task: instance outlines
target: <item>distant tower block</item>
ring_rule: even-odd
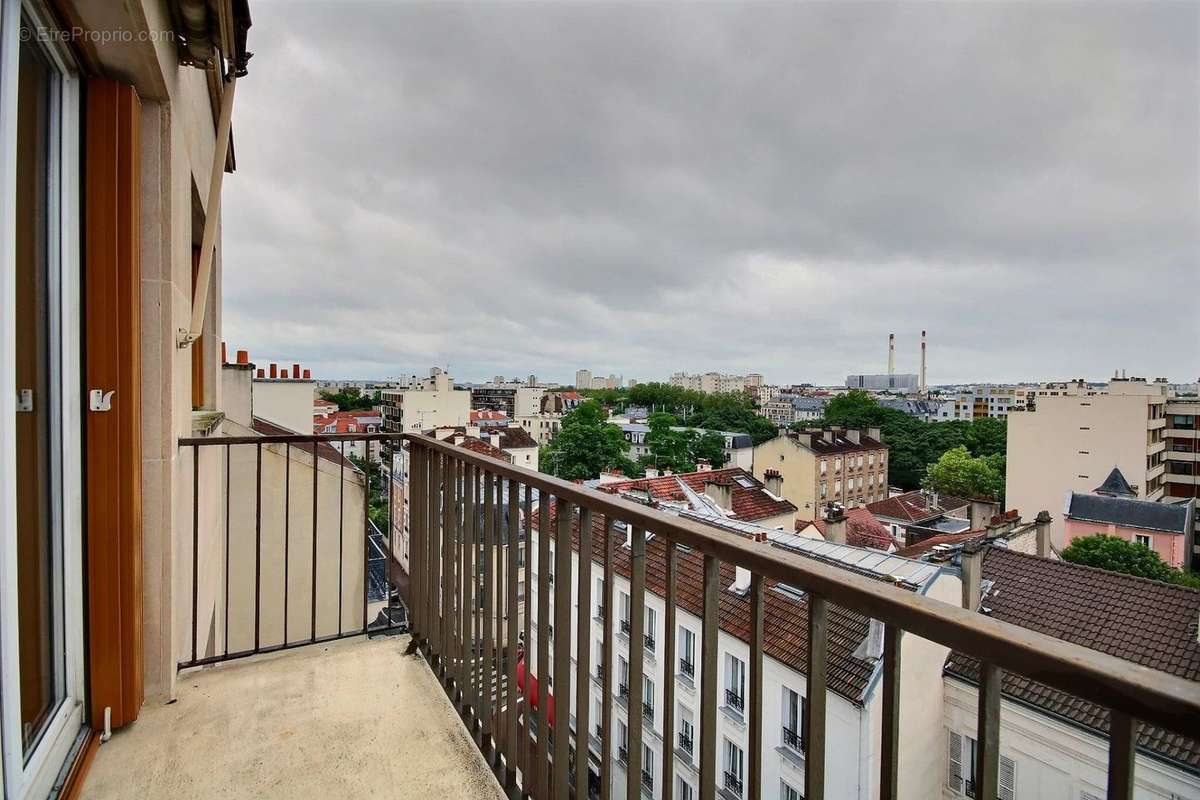
[[[923,394],[927,392],[926,366],[926,353],[927,349],[926,336],[926,330],[921,330],[920,353],[919,386],[919,392]]]
[[[888,375],[890,376],[895,374],[895,334],[891,333],[889,336],[888,363]]]

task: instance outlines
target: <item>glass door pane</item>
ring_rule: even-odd
[[[31,753],[64,695],[65,642],[62,629],[61,578],[63,573],[60,507],[61,385],[58,356],[60,307],[56,295],[59,283],[55,217],[58,209],[56,179],[58,73],[48,59],[28,20],[23,18],[19,54],[17,108],[15,372],[18,400],[16,419],[17,601],[21,735],[26,757]]]

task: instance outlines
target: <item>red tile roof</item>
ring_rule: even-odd
[[[982,579],[994,582],[981,602],[989,616],[1193,681],[1200,681],[1200,644],[1197,640],[1197,623],[1200,618],[1200,590],[1149,580],[1062,561],[1042,558],[999,547],[989,547],[983,556]],[[1004,673],[1001,690],[1009,698],[1035,707],[1106,737],[1111,713],[1106,709],[1019,675]],[[1137,746],[1152,755],[1200,772],[1200,742],[1143,724]],[[946,673],[972,683],[978,683],[978,661],[956,651],[946,661]]]
[[[601,491],[614,494],[630,490],[648,491],[654,500],[685,501],[685,496],[676,479],[682,480],[689,488],[701,494],[705,492],[705,484],[709,482],[732,485],[732,511],[737,519],[750,522],[784,514],[796,512],[796,507],[787,500],[772,495],[765,490],[763,484],[742,468],[726,468],[726,469],[677,474],[607,483],[596,487]],[[737,479],[752,482],[753,486],[742,486]]]
[[[477,438],[471,437],[466,437],[457,445],[478,454],[498,459],[509,463],[513,462],[512,456],[500,449],[495,447],[489,443]]]
[[[883,525],[865,508],[854,508],[846,511],[847,523],[847,543],[853,546],[887,551],[895,545],[894,540]],[[801,532],[810,525],[814,526],[822,537],[826,536],[827,524],[824,519],[812,520],[796,520],[795,531]]]
[[[930,552],[938,545],[960,545],[973,538],[978,537],[984,534],[983,530],[971,530],[958,533],[934,535],[912,545],[899,549],[895,554],[910,558],[918,558]]]
[[[855,658],[854,653],[867,636],[869,623],[866,617],[831,604],[828,619],[828,688],[859,706],[877,665],[874,661]],[[798,671],[807,675],[807,593],[799,597],[774,590],[778,583],[768,579],[764,585],[764,653]],[[727,590],[735,578],[735,566],[722,562],[720,566],[719,627],[727,633],[749,643],[751,619],[749,598]],[[676,594],[678,607],[698,617],[703,617],[703,553],[694,550],[677,552]],[[654,536],[646,542],[646,591],[665,598],[666,588],[665,562],[667,542],[662,536]],[[593,577],[599,576],[603,561],[605,520],[597,513],[593,518]],[[619,538],[614,547],[614,572],[628,579],[630,575],[630,551],[623,546],[624,534],[619,529],[614,532]],[[579,517],[575,514],[572,526],[572,547],[579,551]],[[539,528],[539,510],[534,511],[532,523],[534,531]],[[550,511],[551,531],[556,516]]]
[[[501,421],[509,419],[504,411],[482,409],[472,409],[469,413],[469,418],[472,423],[483,421]]]
[[[382,425],[382,418],[380,409],[353,411],[339,411],[321,416],[314,416],[313,427],[314,433],[356,433],[371,432],[380,430]]]
[[[490,441],[490,436],[494,434],[500,436],[499,448],[504,449],[535,448],[539,446],[537,442],[526,429],[514,423],[507,426],[486,426],[481,428],[479,438]],[[437,428],[438,431],[452,430],[454,435],[466,435],[466,427],[461,426],[450,428]]]
[[[932,502],[929,494],[920,490],[916,490],[868,504],[867,508],[875,515],[914,523],[969,506],[971,501],[948,495],[940,495],[935,506]]]

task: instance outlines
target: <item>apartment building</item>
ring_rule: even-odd
[[[1078,538],[1099,534],[1113,536],[1142,545],[1155,551],[1165,563],[1177,568],[1190,566],[1194,535],[1194,502],[1157,502],[1137,499],[1135,491],[1118,469],[1114,468],[1102,484],[1090,493],[1071,492],[1065,510],[1065,538],[1068,544]]]
[[[511,419],[521,416],[529,416],[539,412],[546,389],[541,387],[502,385],[494,383],[470,388],[470,406],[472,410],[488,410],[501,411]]]
[[[465,426],[469,423],[472,396],[471,391],[456,389],[452,378],[440,368],[435,367],[430,370],[430,376],[407,388],[382,390],[380,397],[384,431],[393,432],[420,432],[439,427]]]
[[[750,373],[743,375],[737,375],[714,372],[709,372],[701,374],[690,374],[682,372],[675,372],[669,379],[670,385],[685,389],[706,393],[739,393],[747,391],[757,392],[758,388],[763,386],[763,375],[756,373]]]
[[[879,428],[859,429],[829,428],[786,432],[755,447],[753,457],[753,474],[760,480],[765,480],[768,469],[781,475],[781,495],[798,507],[801,517],[815,519],[820,508],[830,501],[851,509],[888,497],[887,470],[887,445],[882,442]]]
[[[1006,503],[1009,508],[1063,509],[1071,492],[1090,493],[1116,466],[1140,498],[1160,502],[1165,496],[1167,404],[1169,393],[1165,381],[1114,378],[1106,393],[1093,392],[1080,382],[1048,391],[1060,393],[1038,395],[1032,408],[1012,412],[1008,417],[1006,484]],[[1065,546],[1064,524],[1060,513],[1056,518],[1051,532],[1057,547]]]
[[[789,394],[778,394],[769,400],[760,404],[760,414],[775,424],[781,427],[789,427],[794,424],[816,420],[823,417],[827,399],[823,397]]]
[[[631,619],[631,528],[619,526],[611,588],[604,585],[602,557],[594,550],[589,591],[590,623],[581,631],[575,611],[581,596],[572,582],[571,653],[577,653],[580,641],[591,644],[587,721],[590,770],[598,775],[601,760],[615,766],[612,797],[626,798],[627,773],[636,761],[643,797],[663,797],[664,758],[672,760],[674,798],[701,797],[700,729],[702,684],[707,663],[718,671],[716,795],[731,800],[749,798],[749,752],[750,574],[727,564],[719,572],[720,622],[715,653],[702,653],[703,559],[700,553],[680,548],[674,589],[676,658],[668,664],[663,657],[667,587],[662,569],[646,569],[645,607],[640,626]],[[826,752],[826,797],[870,799],[879,796],[873,764],[877,762],[880,742],[875,730],[881,702],[882,626],[866,617],[832,606],[829,625],[840,633],[830,639],[826,734],[839,744]],[[808,699],[805,654],[808,595],[786,584],[768,581],[764,594],[763,697],[759,720],[763,730],[762,797],[796,798],[803,796],[808,745],[803,724]],[[900,776],[901,797],[934,797],[944,780],[944,734],[941,723],[941,666],[949,650],[912,635],[903,639],[901,693],[911,704],[900,756],[909,767]],[[799,554],[837,566],[879,553],[730,521],[695,511],[682,512],[745,537],[758,537],[761,547]],[[949,603],[958,603],[962,586],[955,575],[937,565],[890,557],[881,571],[859,570],[875,579],[896,581],[912,592]],[[556,564],[554,542],[541,549],[541,508],[534,512],[530,557],[535,576],[529,587],[530,603],[538,603],[540,564]],[[641,704],[642,748],[635,760],[629,752],[632,701]],[[539,629],[534,629],[526,651],[530,675],[553,674],[553,662],[538,668]],[[647,564],[664,564],[667,545],[661,537],[647,535],[644,556]],[[611,601],[614,648],[610,664],[604,661],[604,605]],[[580,574],[580,517],[572,515],[571,575]],[[605,704],[611,706],[612,752],[602,753],[600,736]],[[638,691],[628,683],[634,647],[643,657],[643,678]],[[603,541],[604,520],[593,516],[592,542]],[[604,696],[604,673],[611,675],[612,697]],[[580,719],[575,693],[566,706]],[[674,696],[670,710],[665,706],[668,683]],[[550,650],[557,631],[547,630]],[[558,521],[550,510],[550,528]]]

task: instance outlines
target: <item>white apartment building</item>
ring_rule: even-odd
[[[704,658],[701,652],[702,558],[698,552],[678,551],[676,659],[669,664],[664,661],[665,588],[661,568],[648,567],[643,642],[630,642],[630,550],[627,538],[617,545],[612,593],[613,663],[602,665],[604,583],[602,554],[591,565],[591,623],[583,633],[590,645],[589,735],[591,763],[605,757],[617,766],[612,785],[614,798],[626,798],[622,744],[628,732],[627,685],[630,647],[643,647],[643,797],[660,798],[663,758],[674,759],[674,798],[699,798],[700,694]],[[826,752],[826,790],[828,798],[876,798],[881,716],[881,627],[854,613],[831,606],[830,626],[844,634],[830,637],[827,741],[839,743]],[[764,740],[763,784],[768,797],[795,798],[803,796],[805,761],[803,726],[806,686],[804,669],[807,611],[807,596],[793,588],[768,582],[765,592],[767,639],[764,654],[763,720]],[[900,744],[901,797],[936,797],[944,780],[945,749],[941,701],[942,668],[948,649],[907,634],[902,643],[901,705],[906,711],[905,732]],[[734,622],[723,622],[718,635],[717,796],[734,800],[747,797],[748,753],[749,632]],[[948,602],[959,603],[962,587],[956,576],[937,565],[890,557],[883,563],[914,591]],[[748,572],[723,564],[720,579],[722,620],[749,620]],[[604,701],[600,668],[613,670],[613,753],[601,754],[598,733]],[[764,548],[767,535],[803,554],[826,542],[758,528]],[[675,689],[674,730],[663,730],[664,687],[669,680]],[[649,536],[646,542],[647,564],[663,564],[667,547],[661,537]],[[572,607],[578,606],[578,515],[573,520]],[[531,552],[535,576],[540,568],[539,510],[535,514]],[[535,637],[527,649],[533,674],[551,674],[552,665],[538,670],[535,660],[539,644]],[[577,654],[580,634],[576,613],[572,613],[571,652]],[[529,608],[536,608],[539,580],[535,577],[529,589]],[[603,542],[603,523],[596,519],[592,542]],[[575,691],[570,697],[573,719],[577,712]],[[745,532],[758,526],[732,524]],[[616,534],[626,538],[630,531],[619,527]]]
[[[452,427],[468,425],[470,421],[471,391],[455,389],[452,377],[435,366],[430,372],[430,377],[415,383],[411,387],[403,389],[389,389],[381,392],[382,413],[384,430],[391,432],[418,432],[440,427]]]
[[[1166,381],[1149,382],[1136,378],[1112,380],[1106,393],[1093,393],[1076,384],[1053,390],[1066,393],[1038,395],[1032,408],[1008,415],[1006,506],[1014,510],[1040,509],[1061,510],[1071,492],[1089,493],[1116,466],[1134,487],[1139,498],[1160,501],[1164,496],[1166,405],[1169,397]],[[1065,546],[1061,514],[1057,513],[1051,530],[1056,546]]]
[[[763,385],[763,375],[756,373],[749,373],[745,375],[737,375],[713,372],[709,372],[701,374],[690,374],[682,372],[676,372],[668,379],[671,385],[690,390],[706,393],[718,393],[743,392],[749,389],[755,391]]]

